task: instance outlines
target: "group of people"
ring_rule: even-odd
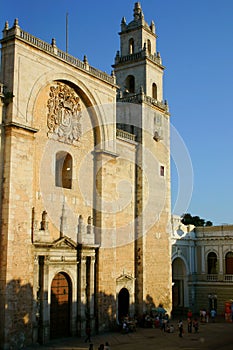
[[[165,314],[159,313],[161,314],[153,315],[145,314],[143,318],[142,326],[147,327],[160,328],[163,332],[173,333],[175,330],[173,324],[170,324],[168,314],[164,313]],[[193,329],[196,334],[198,332],[199,326],[198,319],[195,317],[193,320],[193,315],[190,309],[187,314],[187,329],[188,333],[192,333]],[[127,315],[122,318],[122,332],[125,333],[136,330],[136,325],[137,321],[128,317]],[[200,322],[208,322],[210,316],[213,323],[214,321],[215,323],[216,311],[214,308],[208,312],[203,308],[200,312]],[[178,325],[179,337],[183,337],[184,330],[183,321],[179,320]],[[86,337],[85,342],[89,341],[91,343],[91,332],[90,327],[86,327]],[[110,350],[110,347],[107,341],[105,344],[100,344],[97,350]],[[90,344],[89,350],[93,350],[93,345],[94,344]]]
[[[173,324],[170,324],[169,318],[168,314],[165,314],[161,315],[161,314],[156,317],[156,328],[158,324],[159,321],[159,326],[161,330],[168,333],[172,333],[174,332],[174,328]]]
[[[214,321],[215,323],[215,319],[217,314],[215,309],[213,308],[209,311],[205,309],[201,309],[200,312],[200,322],[203,323],[208,323],[209,321],[209,317],[213,323]]]
[[[188,333],[192,333],[193,328],[194,330],[194,332],[197,333],[199,328],[198,319],[196,318],[193,319],[193,315],[191,310],[189,310],[187,316],[187,329]],[[184,329],[183,325],[183,321],[181,320],[180,319],[178,323],[179,337],[183,337]]]
[[[172,324],[170,324],[169,315],[165,312],[161,313],[154,313],[151,315],[148,314],[144,315],[143,321],[142,323],[142,327],[149,328],[159,328],[163,331],[165,332],[172,333],[174,332],[174,325]]]
[[[189,310],[187,314],[187,329],[188,333],[192,333],[193,328],[194,330],[194,332],[197,333],[199,328],[198,318],[197,320],[196,316],[193,320],[193,315],[191,310]],[[209,312],[205,309],[200,310],[200,322],[203,323],[207,323],[209,322],[209,318],[211,318],[212,322],[215,322],[216,312],[216,311],[214,308],[209,311]],[[184,332],[183,324],[183,320],[179,320],[178,325],[179,332],[179,336],[182,337]]]
[[[187,316],[188,329],[188,333],[192,333],[192,327],[194,330],[196,334],[198,331],[199,326],[198,321],[199,320],[195,317],[193,320],[193,315],[191,310],[189,310]]]
[[[91,341],[91,329],[89,325],[87,325],[86,330],[86,335],[85,342],[89,342],[90,343],[89,348],[89,350],[94,350],[94,346],[92,342]],[[105,344],[101,343],[98,348],[98,350],[110,350],[110,346],[108,342],[105,342]]]
[[[98,350],[110,350],[110,347],[108,342],[107,341],[104,345],[103,342],[101,345],[100,343],[100,347],[99,345]]]
[[[137,320],[129,317],[127,314],[124,318],[123,316],[121,323],[122,323],[122,333],[126,334],[127,333],[131,332],[136,331],[136,328]]]
[[[174,325],[170,323],[169,316],[164,309],[164,312],[160,312],[152,311],[150,314],[148,313],[143,314],[142,316],[138,318],[137,322],[139,326],[139,327],[146,328],[159,328],[163,331],[165,332],[172,333],[174,332]]]
[[[140,317],[139,322],[138,321],[140,327],[147,328],[161,328],[161,329],[168,323],[169,317],[167,313],[165,312],[161,313],[155,312],[151,312],[150,314],[146,313],[141,316],[143,317]]]
[[[98,348],[98,350],[110,350],[110,347],[108,342],[104,343],[106,344],[102,344],[102,342]],[[89,350],[94,350],[94,345],[91,343],[89,346]]]

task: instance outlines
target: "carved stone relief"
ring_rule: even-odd
[[[66,143],[71,144],[77,145],[80,139],[82,134],[82,130],[80,120],[82,115],[81,110],[80,97],[76,94],[75,90],[63,83],[58,83],[50,87],[49,98],[47,103],[48,111],[47,119],[48,133],[48,137],[55,140]]]

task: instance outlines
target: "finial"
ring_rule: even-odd
[[[18,19],[17,17],[14,21],[14,26],[18,26],[19,22],[18,23]]]
[[[165,107],[167,112],[169,112],[169,105],[167,100],[165,100],[164,103]]]
[[[56,40],[57,39],[53,38],[52,39],[51,45],[54,47],[56,46]]]
[[[134,19],[137,20],[139,19],[143,16],[141,8],[140,2],[136,2],[135,4],[134,11]]]
[[[115,64],[117,64],[119,62],[120,58],[120,54],[119,49],[116,53],[115,60]]]
[[[126,22],[126,18],[124,17],[122,17],[121,24],[121,30],[124,31],[125,30],[127,26]]]
[[[84,55],[83,61],[85,64],[88,63],[87,57],[88,56]]]
[[[5,25],[4,29],[7,30],[9,29],[9,24],[7,20],[5,23]]]
[[[121,24],[126,24],[126,18],[124,17],[122,17]]]
[[[150,26],[151,31],[154,33],[155,33],[155,24],[153,20],[152,19]]]
[[[160,64],[162,64],[162,60],[160,54],[160,52],[157,52],[157,59],[158,59]]]
[[[44,231],[48,229],[47,213],[47,212],[44,210],[42,213],[41,229],[41,230],[45,230]]]

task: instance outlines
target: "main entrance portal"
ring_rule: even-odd
[[[51,294],[50,317],[50,337],[52,338],[65,337],[70,335],[70,320],[71,302],[71,298],[72,292],[71,283],[70,279],[68,275],[60,271],[54,278],[51,285]]]

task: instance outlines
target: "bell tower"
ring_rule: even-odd
[[[136,94],[142,91],[149,97],[153,98],[158,101],[163,101],[163,73],[164,69],[159,52],[156,51],[156,44],[157,36],[155,30],[155,25],[152,20],[150,25],[148,25],[144,18],[140,3],[136,2],[134,9],[134,19],[127,25],[125,18],[123,16],[121,23],[120,42],[120,51],[117,51],[114,67],[117,79],[117,83],[120,87],[123,95],[135,93]]]
[[[145,20],[140,3],[136,2],[134,6],[133,19],[128,25],[124,16],[121,21],[120,42],[120,49],[117,53],[113,67],[115,72],[117,84],[119,88],[117,99],[117,128],[135,135],[135,139],[137,143],[135,171],[135,236],[135,299],[136,313],[146,312],[145,306],[150,300],[150,305],[156,305],[163,304],[167,311],[171,311],[171,301],[172,279],[171,273],[170,228],[171,213],[170,192],[170,117],[167,102],[163,100],[163,79],[164,67],[159,53],[156,48],[157,38],[154,21],[149,25]]]

